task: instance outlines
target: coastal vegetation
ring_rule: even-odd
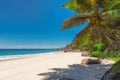
[[[71,44],[67,45],[67,48],[76,49],[85,50],[89,52],[89,55],[97,57],[120,57],[119,55],[120,53],[120,0],[71,0],[62,5],[65,7],[75,12],[75,16],[72,17],[65,21],[64,22],[63,27],[62,25],[62,30],[66,30],[67,29],[78,26],[83,27],[79,25],[85,24],[86,26],[83,30],[78,33],[75,38]]]
[[[82,24],[86,25],[86,27],[81,31],[77,34],[72,43],[67,45],[66,48],[73,49],[81,50],[86,51],[88,51],[90,56],[92,56],[102,58],[108,58],[112,59],[116,61],[119,61],[104,75],[102,80],[119,80],[120,78],[120,41],[120,0],[71,0],[62,5],[64,6],[63,7],[67,8],[75,12],[75,16],[72,17],[65,21],[64,22],[63,27],[62,25],[62,30],[65,30],[73,27],[77,27],[78,26],[83,27]]]

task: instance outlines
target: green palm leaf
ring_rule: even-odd
[[[108,21],[107,22],[116,18],[119,18],[120,16],[120,10],[110,10],[112,11],[108,11],[103,13],[102,14],[101,16],[104,21]]]
[[[113,10],[120,9],[120,0],[100,0],[101,7],[104,9],[104,12],[107,11]]]
[[[91,9],[89,5],[85,3],[85,0],[72,0],[64,4],[63,4],[63,7],[69,8],[67,8],[76,12],[78,13],[86,13],[91,11]],[[80,2],[79,1],[80,1]],[[80,4],[79,3],[80,3]]]
[[[64,22],[63,27],[62,25],[62,29],[68,29],[74,26],[80,26],[78,25],[82,24],[90,18],[90,15],[80,15],[76,16],[65,21]]]
[[[99,4],[98,5],[97,0],[88,0],[89,4],[90,4],[92,9],[94,12],[94,13],[98,14]],[[98,1],[99,1],[100,0],[98,0]]]
[[[108,7],[106,7],[107,11],[111,10],[115,10],[120,9],[120,0],[113,0],[115,1],[111,1],[108,5]]]

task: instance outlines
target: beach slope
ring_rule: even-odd
[[[74,78],[74,80],[77,78],[79,80],[98,80],[100,79],[96,79],[95,76],[101,76],[101,74],[104,74],[107,69],[112,65],[103,66],[105,65],[96,65],[88,67],[81,66],[80,64],[82,59],[86,57],[81,57],[81,53],[79,52],[71,52],[73,53],[68,53],[48,54],[37,56],[27,58],[19,59],[4,61],[0,61],[0,80],[45,80],[43,79],[53,76],[50,74],[54,73],[57,74],[57,71],[60,72],[60,70],[64,69],[63,72],[63,74],[66,73],[66,77]],[[93,74],[90,73],[92,72]],[[89,77],[86,77],[87,76]]]

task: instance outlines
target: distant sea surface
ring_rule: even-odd
[[[63,52],[62,50],[50,49],[0,49],[0,60],[5,60],[12,59],[21,58],[34,56],[46,54],[53,54]]]

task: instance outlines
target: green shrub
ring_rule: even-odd
[[[89,50],[88,45],[85,45],[80,49],[88,51]]]
[[[101,54],[100,58],[101,57],[102,58],[106,58],[111,59],[116,62],[117,61],[119,61],[120,59],[120,51],[116,51],[109,53],[107,53],[103,54],[105,53]]]
[[[94,48],[94,51],[104,51],[105,49],[105,45],[102,43],[98,43],[96,44],[95,44],[93,48]]]
[[[93,49],[94,50],[90,52],[90,56],[96,57],[100,57],[105,49],[105,45],[102,43],[98,43],[94,45]]]
[[[113,51],[115,52],[108,53],[105,55],[103,56],[108,57],[119,57],[120,59],[120,51]]]
[[[96,57],[100,57],[102,53],[101,51],[94,51],[90,53],[90,56]]]

